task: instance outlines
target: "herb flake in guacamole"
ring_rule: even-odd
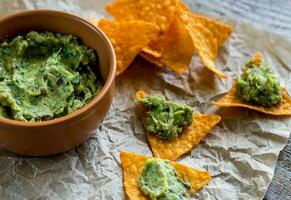
[[[151,199],[154,200],[186,200],[190,199],[190,195],[189,195],[188,191],[191,187],[191,184],[179,178],[176,171],[172,165],[167,161],[159,159],[149,159],[145,164],[139,182],[139,186],[143,193]]]
[[[42,33],[32,31],[24,36],[18,36],[10,41],[5,41],[0,44],[0,116],[22,121],[43,121],[66,115],[81,108],[93,97],[98,94],[102,86],[103,82],[99,75],[98,60],[97,56],[93,49],[89,48],[81,43],[78,38],[71,35],[65,35],[57,33],[46,32]]]
[[[169,139],[176,138],[182,131],[193,123],[193,109],[189,106],[183,104],[179,104],[166,100],[165,96],[159,95],[155,95],[153,96],[147,96],[143,98],[138,101],[142,106],[146,108],[146,112],[145,125],[147,131],[155,134],[159,137],[163,139]]]
[[[236,84],[237,91],[238,95],[242,101],[257,104],[266,107],[270,107],[279,103],[282,98],[279,76],[275,74],[271,67],[263,63],[262,59],[260,54],[256,54],[253,59],[246,63],[244,71],[241,76],[237,77]]]

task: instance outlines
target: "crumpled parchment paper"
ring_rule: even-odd
[[[291,44],[288,40],[273,34],[256,29],[250,25],[228,20],[234,27],[236,31],[222,49],[216,64],[230,77],[227,81],[222,81],[214,77],[201,63],[197,56],[193,57],[190,69],[182,76],[178,76],[170,71],[165,69],[160,70],[141,58],[137,58],[129,69],[117,79],[117,86],[114,101],[108,114],[102,125],[88,141],[73,150],[64,154],[46,158],[23,158],[0,148],[0,200],[7,200],[56,200],[60,199],[78,200],[97,199],[120,200],[125,199],[122,183],[122,175],[119,157],[119,151],[130,151],[148,155],[152,155],[146,140],[141,122],[135,109],[134,94],[139,88],[151,93],[162,93],[169,99],[186,103],[195,107],[198,112],[205,113],[217,112],[223,119],[221,123],[213,129],[200,145],[195,148],[188,154],[182,157],[179,161],[193,167],[209,170],[214,179],[202,190],[195,195],[192,199],[236,200],[262,199],[272,178],[277,158],[280,151],[284,146],[290,133],[291,120],[287,118],[272,117],[249,110],[236,108],[218,110],[211,105],[211,101],[220,98],[231,86],[233,78],[241,72],[241,68],[247,59],[257,50],[262,51],[267,61],[282,77],[282,84],[291,92],[291,68]],[[0,15],[22,10],[40,8],[50,8],[63,10],[75,13],[84,17],[93,16],[100,18],[105,14],[103,6],[110,1],[104,0],[10,0],[0,0]]]

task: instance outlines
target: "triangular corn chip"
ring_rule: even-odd
[[[175,16],[167,33],[166,34],[166,45],[163,53],[161,58],[157,58],[149,54],[142,52],[141,56],[150,62],[160,67],[167,67],[171,69],[180,74],[184,73],[189,66],[194,52],[194,48],[191,37],[188,31],[177,16]]]
[[[263,62],[263,58],[261,53],[260,52],[256,52],[252,59],[253,64],[257,66],[261,65]]]
[[[180,10],[178,8],[179,16],[188,30],[192,38],[194,46],[195,51],[201,59],[203,64],[212,71],[219,77],[225,79],[227,78],[226,75],[216,69],[215,64],[216,57],[220,48],[228,37],[229,37],[233,30],[231,26],[200,16],[194,14],[190,12],[188,12],[180,6]]]
[[[145,163],[150,157],[133,153],[127,152],[121,152],[120,155],[121,162],[123,174],[123,180],[125,191],[130,200],[149,200],[149,198],[145,196],[139,188],[139,176],[140,178]],[[211,180],[211,176],[209,172],[196,169],[188,167],[179,163],[174,162],[170,162],[176,170],[181,177],[186,176],[188,181],[190,182],[192,187],[190,191],[192,194],[201,189]]]
[[[193,114],[194,120],[193,124],[183,131],[178,137],[174,139],[169,141],[161,139],[155,135],[147,132],[147,137],[154,155],[153,156],[174,161],[178,159],[182,155],[192,150],[195,146],[199,144],[200,142],[215,125],[220,122],[221,118],[220,116],[212,114]]]
[[[108,20],[103,19],[99,21],[98,25],[105,33],[110,39],[115,51],[117,62],[117,75],[121,74],[121,73],[127,69],[134,59],[141,51],[145,47],[155,38],[159,31],[159,28],[155,25],[151,23],[140,21],[117,22],[113,22]]]
[[[178,3],[178,0],[117,0],[110,4],[106,6],[106,10],[119,21],[124,20],[126,21],[131,20],[140,20],[156,24],[160,27],[160,33],[156,39],[151,42],[148,47],[143,49],[146,53],[151,55],[155,57],[161,57],[164,49],[166,40],[165,39],[165,34],[168,30],[173,17],[174,17]]]
[[[139,100],[149,95],[145,92],[146,91],[140,90],[136,92],[135,97],[136,100]]]
[[[151,63],[152,63],[159,67],[164,67],[164,65],[161,61],[160,58],[158,58],[152,55],[145,52],[141,52],[140,55],[141,56],[145,59]]]
[[[282,99],[280,103],[274,106],[270,107],[264,107],[256,105],[255,105],[241,101],[238,96],[236,90],[236,85],[233,85],[229,92],[226,95],[216,102],[213,102],[214,105],[221,107],[242,107],[247,108],[258,111],[264,113],[277,116],[291,116],[291,99],[288,94],[286,90],[287,89],[282,89]]]
[[[178,159],[182,155],[190,151],[195,146],[199,144],[199,143],[216,124],[220,122],[221,118],[220,116],[211,114],[193,114],[194,120],[191,126],[184,130],[177,138],[170,140],[165,140],[161,139],[157,136],[151,133],[147,133],[147,137],[152,150],[155,157],[158,157],[174,161]],[[136,93],[136,100],[140,99],[148,95],[143,91],[141,90]],[[139,108],[143,116],[143,121],[144,119],[146,110],[143,108]]]
[[[179,2],[179,6],[182,10],[186,11],[190,11],[189,10],[188,6],[184,3],[183,2]]]
[[[188,31],[184,25],[181,21],[177,16],[175,16],[168,31],[166,35],[167,40],[167,44],[161,58],[161,64],[162,62],[165,66],[170,68],[176,72],[180,74],[184,73],[189,66],[194,52],[194,46],[192,42],[192,39]]]

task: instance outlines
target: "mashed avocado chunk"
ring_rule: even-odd
[[[77,37],[50,32],[40,33],[32,31],[24,36],[18,36],[11,41],[5,41],[0,44],[0,116],[22,121],[43,121],[66,115],[81,108],[93,97],[99,92],[103,84],[102,80],[99,76],[97,56],[93,50],[80,43]]]
[[[190,199],[190,195],[189,195],[188,191],[191,187],[191,184],[185,181],[182,181],[178,176],[175,170],[171,164],[167,161],[159,159],[149,159],[145,164],[141,175],[139,184],[140,188],[146,196],[153,200],[185,200]]]
[[[145,124],[147,131],[156,134],[163,139],[171,139],[177,137],[182,132],[184,128],[186,128],[192,124],[193,120],[193,108],[186,105],[176,103],[166,100],[164,96],[158,95],[152,96],[147,96],[138,101],[138,102],[147,109],[146,116]]]
[[[248,102],[256,104],[267,107],[270,107],[280,102],[282,97],[279,78],[278,75],[273,72],[272,68],[264,63],[257,59],[253,59],[245,65],[245,69],[241,76],[238,77],[236,81],[236,86],[238,95],[242,101]]]

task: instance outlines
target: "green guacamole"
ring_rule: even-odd
[[[171,139],[177,137],[182,132],[184,128],[186,128],[192,124],[193,120],[193,108],[187,105],[179,104],[166,100],[164,96],[158,95],[152,96],[147,96],[138,101],[138,102],[147,109],[146,115],[145,126],[147,131],[155,134],[159,137],[163,139]]]
[[[40,33],[32,31],[24,36],[18,36],[11,40],[4,41],[0,45],[0,116],[21,121],[43,121],[66,115],[81,108],[100,91],[103,82],[99,75],[97,56],[93,49],[88,48],[79,41],[77,37],[50,32]]]
[[[172,165],[167,161],[159,159],[151,159],[146,162],[143,170],[141,175],[139,184],[140,188],[146,196],[153,200],[186,200],[190,198],[188,191],[191,187],[190,183],[180,180],[176,172]]]
[[[280,81],[278,75],[274,73],[271,67],[263,63],[256,63],[251,60],[245,65],[245,69],[241,76],[237,77],[236,83],[237,93],[241,100],[247,102],[252,103],[266,107],[272,106],[280,102],[282,98],[281,90],[280,85]]]

